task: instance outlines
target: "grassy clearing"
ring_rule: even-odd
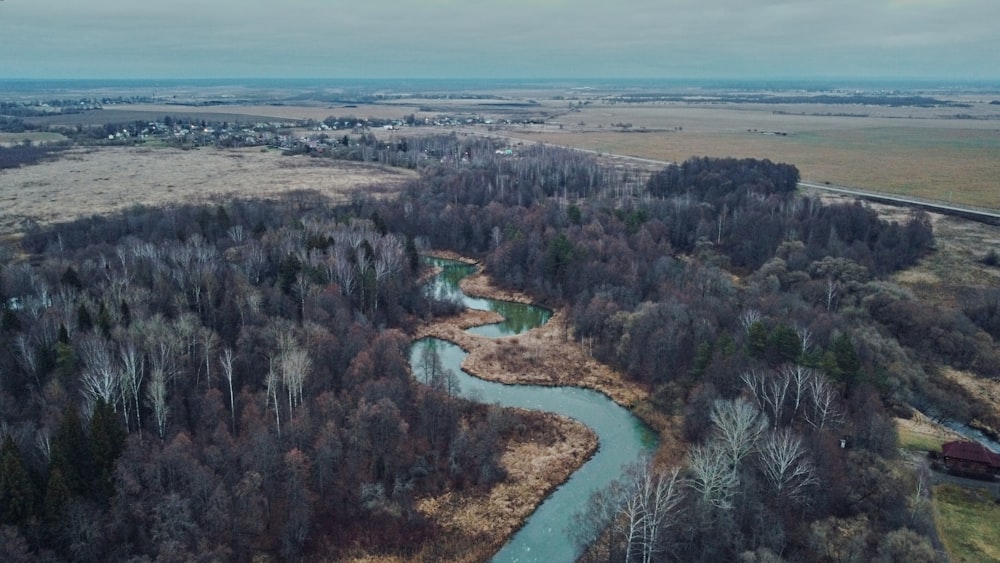
[[[948,552],[953,560],[961,562],[977,562],[1000,561],[1000,505],[984,491],[950,484],[945,484],[934,487],[933,502],[936,513],[938,532]]]
[[[919,412],[914,411],[908,419],[899,418],[895,419],[901,447],[915,452],[940,451],[940,447],[943,443],[963,438],[960,435],[936,422]]]
[[[915,428],[901,426],[899,429],[899,438],[901,447],[908,450],[921,452],[932,451],[940,451],[941,445],[946,441],[940,437],[934,434],[925,432]]]

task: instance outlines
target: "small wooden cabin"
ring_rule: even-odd
[[[982,475],[1000,475],[1000,455],[996,454],[977,442],[965,441],[952,441],[942,445],[942,458],[946,467],[952,471]]]

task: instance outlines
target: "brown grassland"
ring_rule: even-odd
[[[335,160],[282,156],[280,152],[255,149],[221,150],[207,148],[189,150],[138,148],[75,149],[57,160],[40,165],[0,171],[0,234],[11,234],[20,230],[30,221],[44,224],[69,220],[84,216],[115,212],[137,205],[154,206],[219,201],[223,198],[244,197],[269,197],[301,190],[313,190],[336,200],[343,200],[351,190],[367,187],[377,194],[393,190],[412,176],[413,172]]]

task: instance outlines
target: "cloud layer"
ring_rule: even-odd
[[[149,3],[123,0],[5,0],[0,7],[0,77],[509,77],[810,78],[834,77],[1000,79],[995,53],[1000,53],[1000,3],[995,0],[509,0],[424,0],[416,3],[393,0],[175,0]]]

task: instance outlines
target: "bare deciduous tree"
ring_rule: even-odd
[[[798,415],[803,404],[808,398],[808,391],[810,383],[817,375],[816,370],[799,365],[785,365],[780,368],[780,371],[789,382],[793,413],[793,418]]]
[[[698,493],[702,502],[714,507],[727,510],[732,508],[732,499],[735,494],[739,479],[737,473],[730,461],[730,454],[722,442],[718,440],[711,440],[695,447],[690,450],[688,468],[691,474],[689,481],[689,486]]]
[[[289,406],[289,417],[294,412],[294,408],[302,402],[302,397],[304,382],[312,367],[312,362],[306,350],[297,347],[293,347],[281,355],[280,366],[282,381],[286,388]]]
[[[589,545],[603,536],[610,541],[609,556],[620,552],[625,561],[639,561],[646,563],[659,560],[667,547],[665,537],[666,531],[676,522],[683,495],[679,469],[663,471],[657,469],[647,460],[630,466],[625,472],[623,479],[614,481],[605,488],[592,494],[585,511],[574,515],[574,534],[579,543]]]
[[[639,545],[640,559],[643,563],[658,561],[665,548],[663,544],[663,537],[667,529],[673,525],[677,510],[682,500],[682,492],[678,467],[666,472],[656,470],[650,462],[638,466],[637,474],[634,479],[636,485],[635,494],[638,498],[642,516],[641,523],[641,533]]]
[[[816,429],[821,430],[828,424],[835,424],[840,421],[843,413],[837,404],[836,393],[829,381],[825,376],[818,374],[810,380],[809,389],[810,408],[805,413],[806,421]]]
[[[295,278],[292,289],[294,295],[298,303],[299,311],[299,320],[305,319],[305,310],[306,302],[311,294],[312,284],[309,276],[299,271]]]
[[[248,281],[255,285],[259,284],[261,276],[263,273],[267,263],[267,254],[266,250],[262,244],[255,240],[251,240],[242,250],[242,258],[241,269]]]
[[[219,343],[219,339],[215,332],[210,328],[206,327],[201,327],[198,331],[198,337],[201,351],[202,359],[201,363],[204,367],[206,381],[206,385],[211,385],[211,359]]]
[[[35,435],[35,444],[45,461],[48,462],[51,457],[51,432],[49,428],[45,427],[37,428]]]
[[[165,437],[166,426],[168,418],[169,408],[167,404],[167,376],[163,369],[158,365],[154,364],[151,371],[150,378],[150,382],[147,388],[147,399],[150,406],[153,411],[157,427],[158,435],[162,441]]]
[[[141,434],[141,411],[140,407],[141,391],[141,383],[144,375],[145,363],[144,355],[134,341],[129,340],[119,348],[119,356],[122,367],[120,384],[122,395],[123,409],[126,422],[126,429],[130,428],[130,418],[129,409],[134,410],[138,427]]]
[[[40,385],[40,379],[38,371],[38,357],[36,347],[30,336],[24,333],[18,333],[14,340],[17,359],[23,370],[34,378],[36,385]]]
[[[275,419],[277,432],[280,437],[280,405],[278,397],[278,387],[280,382],[280,378],[277,368],[276,370],[273,359],[269,361],[269,367],[265,379],[267,388],[266,391],[266,401],[272,405],[274,409]]]
[[[760,437],[767,428],[768,422],[766,415],[762,414],[753,404],[741,397],[734,400],[718,400],[714,403],[710,418],[715,425],[714,432],[722,451],[726,457],[725,461],[735,470],[743,459],[751,452]]]
[[[495,226],[491,229],[490,234],[491,245],[494,251],[495,250],[500,247],[503,241],[503,235],[502,231],[499,226]]]
[[[236,432],[235,415],[235,402],[233,381],[234,375],[234,368],[233,364],[234,354],[231,348],[226,347],[220,355],[220,362],[223,376],[226,380],[229,392],[232,428],[233,436]]]
[[[741,314],[739,319],[740,325],[743,329],[745,333],[749,333],[751,327],[756,323],[761,321],[762,317],[760,311],[753,309],[748,309]]]
[[[781,423],[782,416],[790,382],[790,378],[786,372],[782,371],[769,376],[762,386],[762,397],[766,408],[771,414],[775,428]]]
[[[246,241],[246,231],[242,225],[231,225],[227,231],[227,235],[235,244],[239,245]]]
[[[802,497],[809,487],[818,483],[812,463],[806,458],[806,452],[800,440],[790,429],[785,428],[773,431],[764,438],[758,448],[758,456],[761,470],[764,475],[777,494],[793,498]]]
[[[800,351],[800,355],[804,355],[808,353],[812,346],[812,332],[807,328],[800,328],[795,331],[798,337],[801,345]]]
[[[84,366],[81,382],[81,389],[91,407],[98,399],[102,399],[116,410],[121,396],[120,391],[120,371],[112,355],[107,342],[96,337],[85,340],[82,347]]]
[[[835,310],[837,300],[840,290],[840,282],[832,277],[828,277],[826,285],[826,307],[829,312]]]
[[[342,246],[338,246],[334,252],[333,263],[333,270],[335,271],[338,282],[344,295],[350,297],[353,292],[358,279],[357,272],[351,263],[350,256],[346,250]]]

